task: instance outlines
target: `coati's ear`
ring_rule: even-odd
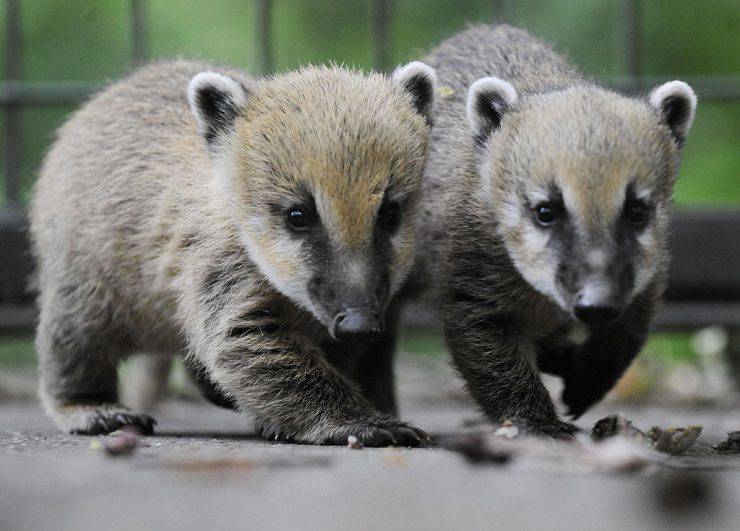
[[[515,88],[508,82],[496,77],[485,77],[474,82],[469,89],[467,101],[467,116],[470,129],[477,143],[481,144],[486,141],[490,134],[499,127],[504,114],[514,108],[518,102],[518,94]]]
[[[416,109],[421,115],[425,117],[430,126],[433,122],[433,117],[437,79],[435,71],[431,67],[421,62],[415,61],[399,67],[392,73],[391,80],[399,85],[412,96],[413,102]]]
[[[649,100],[650,104],[661,113],[664,122],[669,128],[678,144],[682,145],[691,126],[694,118],[697,104],[697,98],[692,88],[684,82],[675,80],[668,82],[657,87],[650,93]]]
[[[213,147],[217,143],[220,136],[232,130],[236,119],[247,102],[247,92],[241,84],[233,79],[222,74],[211,72],[202,72],[193,77],[188,86],[188,99],[198,127],[198,131],[204,138],[209,147]]]

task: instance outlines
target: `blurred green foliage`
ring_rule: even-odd
[[[32,338],[28,336],[0,336],[0,369],[19,369],[35,366],[36,358]]]
[[[23,1],[23,80],[34,82],[72,81],[102,84],[125,73],[130,68],[129,9],[128,0],[77,0],[68,3],[57,0]],[[643,73],[650,76],[740,74],[740,6],[737,0],[652,0],[641,3],[643,16],[641,40]],[[216,0],[206,3],[195,0],[148,0],[147,7],[151,57],[197,57],[251,69],[255,67],[254,4],[251,0]],[[366,68],[371,67],[370,4],[365,0],[275,0],[273,27],[275,66],[281,70],[302,64],[335,61]],[[624,30],[619,0],[522,0],[513,3],[512,22],[550,41],[585,72],[596,77],[619,75],[625,68]],[[678,204],[740,204],[740,149],[740,102],[701,104],[685,153],[685,159],[676,191]],[[466,23],[495,21],[495,14],[491,0],[394,0],[391,29],[393,62],[420,57],[440,40],[462,29]],[[24,190],[27,195],[44,151],[53,137],[53,132],[73,108],[45,107],[24,110]],[[4,12],[0,12],[0,25],[4,24]]]

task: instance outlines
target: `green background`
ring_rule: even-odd
[[[100,85],[123,74],[130,68],[129,3],[125,0],[34,0],[23,2],[23,80],[31,82],[88,82]],[[642,74],[662,76],[735,75],[740,74],[740,4],[737,0],[650,0],[642,3]],[[198,57],[255,69],[255,3],[249,0],[150,0],[146,3],[151,57]],[[301,64],[335,61],[366,68],[371,67],[370,4],[367,0],[275,0],[273,20],[274,61],[277,69],[291,68]],[[619,1],[591,0],[529,0],[514,2],[513,21],[553,43],[588,74],[601,78],[625,73],[624,30]],[[740,150],[740,102],[700,103],[695,125],[688,142],[675,198],[679,204],[740,205]],[[494,21],[494,3],[489,0],[394,0],[392,10],[391,34],[393,63],[421,57],[430,47],[472,22]],[[41,158],[55,131],[73,107],[28,108],[24,112],[24,192],[26,199]]]

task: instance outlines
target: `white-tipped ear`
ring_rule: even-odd
[[[692,88],[684,82],[675,80],[663,84],[657,87],[650,93],[649,100],[650,104],[661,113],[664,123],[668,126],[679,145],[683,143],[689,131],[693,121],[697,104],[697,98]]]
[[[434,69],[424,63],[415,61],[408,64],[398,67],[393,73],[391,77],[392,81],[398,84],[412,96],[413,103],[417,111],[426,118],[427,122],[431,125],[433,121],[435,98],[437,83],[437,78]]]
[[[494,130],[499,128],[502,118],[505,113],[516,107],[518,100],[518,94],[515,88],[508,82],[496,77],[485,77],[478,80],[471,85],[468,94],[466,110],[470,129],[477,143],[482,144]]]
[[[233,79],[222,74],[211,72],[203,72],[194,76],[188,84],[188,99],[197,124],[198,130],[211,148],[216,144],[220,136],[231,130],[237,117],[247,102],[247,94],[245,88],[238,82]]]

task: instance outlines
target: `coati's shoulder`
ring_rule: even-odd
[[[122,120],[148,114],[149,118],[144,125],[155,127],[168,124],[167,116],[173,118],[178,115],[189,120],[190,114],[186,91],[189,80],[199,72],[213,70],[226,74],[243,84],[247,84],[253,81],[247,73],[237,69],[195,60],[179,59],[153,61],[135,69],[126,76],[110,85],[95,95],[72,116],[72,120],[88,118],[98,123],[108,114]]]

